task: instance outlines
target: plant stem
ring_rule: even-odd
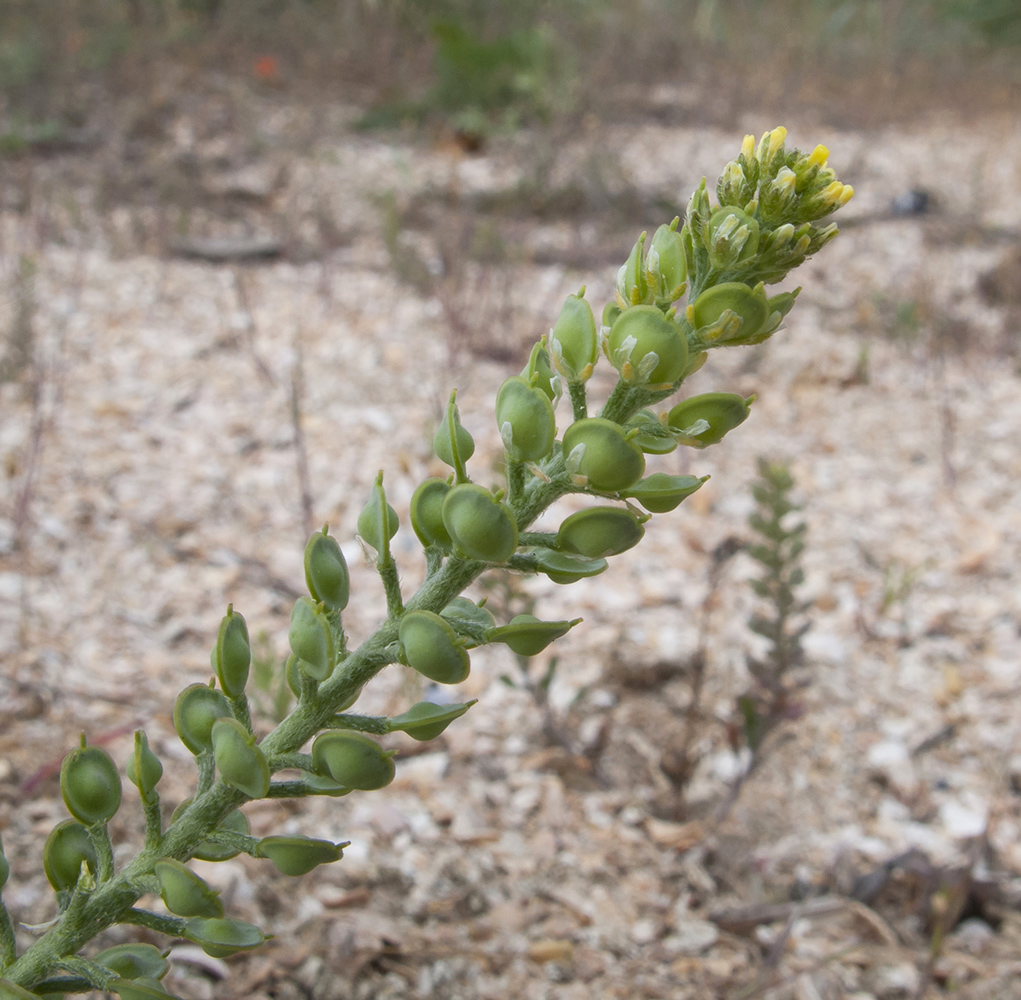
[[[17,957],[16,944],[12,923],[5,905],[0,900],[0,970],[14,963]]]
[[[574,420],[579,420],[587,417],[587,399],[585,386],[583,382],[573,381],[569,381],[568,385]]]

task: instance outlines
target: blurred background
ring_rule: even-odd
[[[503,619],[520,612],[586,621],[544,654],[526,661],[494,648],[474,652],[472,677],[447,694],[394,667],[366,690],[357,710],[395,715],[420,698],[481,701],[434,742],[387,737],[400,752],[397,781],[384,792],[291,807],[274,800],[245,807],[254,830],[352,840],[344,860],[297,885],[249,857],[201,868],[238,915],[278,934],[262,951],[224,964],[180,946],[169,986],[184,997],[588,1000],[615,997],[807,1000],[1014,997],[1021,942],[1021,448],[1021,7],[1016,0],[448,0],[0,0],[0,830],[13,872],[3,897],[20,925],[52,919],[55,898],[39,870],[40,843],[65,813],[55,775],[83,729],[122,763],[140,726],[167,767],[160,791],[168,810],[192,793],[194,768],[170,717],[177,691],[208,676],[208,651],[227,602],[245,614],[257,649],[251,689],[258,729],[267,731],[291,701],[282,677],[288,614],[301,589],[303,544],[326,520],[345,549],[354,581],[344,626],[358,642],[386,612],[380,585],[354,530],[378,469],[404,524],[393,544],[407,593],[425,572],[405,512],[422,477],[447,474],[428,445],[452,387],[477,445],[471,475],[495,483],[502,454],[492,396],[583,283],[598,315],[638,234],[682,214],[692,190],[739,152],[742,136],[785,124],[790,148],[823,145],[855,197],[837,218],[843,234],[794,276],[805,288],[783,331],[764,346],[716,354],[690,388],[757,394],[751,418],[720,445],[650,459],[650,470],[713,477],[602,576],[568,587],[498,574],[471,593]],[[791,602],[777,627],[778,595],[758,586],[769,518],[805,546],[781,557]],[[130,793],[112,828],[122,861],[140,840],[140,812]],[[590,385],[593,400],[612,388],[602,365]]]

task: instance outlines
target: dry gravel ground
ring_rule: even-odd
[[[451,697],[481,701],[434,744],[401,746],[397,780],[385,791],[305,804],[257,803],[247,808],[254,830],[351,840],[345,860],[296,882],[249,858],[198,867],[240,916],[278,935],[258,953],[222,962],[178,946],[168,987],[185,997],[449,1000],[762,998],[1021,998],[1021,477],[1019,365],[1021,130],[1017,120],[932,121],[861,133],[788,122],[795,145],[827,144],[840,175],[856,187],[842,236],[798,274],[806,289],[785,330],[764,347],[717,355],[696,386],[759,394],[750,421],[716,448],[657,459],[654,468],[713,475],[710,483],[600,577],[568,588],[530,580],[542,616],[586,618],[556,649],[552,743],[530,696],[496,681],[515,666],[501,650],[478,651],[471,678]],[[524,131],[469,157],[442,143],[353,132],[354,108],[308,108],[224,88],[107,112],[95,146],[0,163],[0,318],[10,358],[31,330],[31,361],[0,386],[0,827],[13,874],[3,899],[23,926],[52,918],[54,897],[38,871],[42,839],[64,814],[54,772],[82,729],[123,761],[141,724],[166,765],[163,798],[171,806],[188,795],[193,769],[169,718],[176,691],[208,676],[208,646],[229,600],[280,657],[308,525],[328,520],[353,565],[349,633],[364,637],[384,608],[381,589],[353,531],[378,468],[402,517],[416,482],[439,471],[426,442],[453,385],[479,447],[472,467],[483,482],[499,451],[491,395],[582,282],[600,305],[636,231],[668,219],[704,172],[714,177],[745,133],[773,126],[752,116],[725,129],[589,122],[554,142]],[[751,562],[738,555],[709,595],[711,550],[729,536],[745,537],[756,455],[789,462],[810,528],[804,594],[815,602],[799,707],[725,819],[715,819],[740,766],[726,740],[750,649]],[[709,649],[695,772],[685,786],[669,765],[690,714],[692,658],[705,619]],[[183,259],[170,251],[200,237],[279,239],[283,256],[251,265]],[[545,190],[573,190],[589,214],[522,211],[512,188],[539,165]],[[395,667],[364,693],[365,712],[398,712],[423,694],[419,681]],[[510,263],[488,268],[451,258],[451,218],[467,233],[488,232]],[[422,578],[423,565],[407,521],[394,543],[407,590]],[[130,789],[113,829],[123,858],[138,844],[140,815]],[[386,200],[404,225],[400,277],[383,238]],[[890,200],[916,187],[931,194],[926,214],[892,216]],[[310,503],[303,504],[292,404],[299,400]],[[642,215],[621,220],[611,210],[625,195]]]

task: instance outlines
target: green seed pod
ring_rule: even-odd
[[[12,982],[4,978],[0,978],[0,1000],[40,1000],[39,994],[30,992],[19,985]]]
[[[126,774],[129,780],[139,789],[140,797],[144,803],[150,803],[158,797],[155,788],[162,777],[163,768],[159,759],[150,748],[145,732],[137,729],[134,736],[134,751],[127,761]]]
[[[221,718],[214,722],[211,732],[213,751],[216,765],[224,782],[254,799],[262,798],[267,794],[270,782],[270,773],[267,761],[261,751],[255,744],[255,737],[233,718]]]
[[[188,686],[179,694],[175,704],[173,716],[175,728],[181,740],[192,754],[196,755],[212,751],[211,730],[216,719],[232,716],[229,703],[222,693],[204,684],[197,683]]]
[[[228,697],[236,699],[243,695],[251,663],[251,650],[247,625],[243,616],[233,611],[233,606],[229,604],[226,615],[221,621],[217,641],[211,653],[211,664],[223,690]]]
[[[591,375],[598,356],[598,340],[595,319],[590,306],[584,298],[584,286],[577,295],[569,295],[566,299],[557,320],[548,337],[548,348],[554,364],[559,373],[570,382],[582,382],[587,380]]]
[[[98,746],[85,746],[83,736],[83,746],[69,752],[64,758],[60,773],[60,787],[65,804],[71,814],[85,825],[108,822],[117,811],[121,803],[122,789],[117,767],[108,753]]]
[[[539,387],[532,388],[523,377],[515,376],[506,380],[498,391],[495,408],[496,420],[504,446],[510,459],[517,461],[535,462],[545,457],[552,449],[556,434],[556,421],[550,400]]]
[[[700,488],[709,477],[676,476],[660,473],[656,473],[640,481],[623,494],[627,498],[635,500],[651,513],[665,513],[673,510],[685,499]]]
[[[267,939],[258,927],[242,921],[222,918],[208,918],[196,917],[188,920],[184,936],[200,946],[209,956],[223,958],[241,951],[250,950],[263,944]]]
[[[193,857],[198,860],[213,862],[228,860],[241,853],[240,849],[229,847],[211,840],[205,840],[200,842],[193,852]],[[214,833],[222,831],[249,836],[251,829],[247,817],[238,809],[233,809],[215,828]],[[171,817],[171,824],[180,816],[191,803],[192,799],[188,798],[175,808]]]
[[[361,734],[342,730],[332,730],[320,734],[314,741],[312,749],[313,766],[318,773],[329,777],[345,787],[358,790],[375,790],[387,786],[395,777],[395,766],[392,759],[396,751],[385,751],[373,740]]]
[[[579,511],[569,516],[560,527],[557,534],[557,545],[561,550],[588,558],[603,558],[621,553],[635,546],[644,535],[644,528],[636,515],[626,508],[602,506]]]
[[[297,600],[292,610],[288,637],[291,650],[299,659],[299,667],[318,681],[324,681],[332,672],[336,659],[336,651],[332,630],[322,605],[317,606],[310,598],[302,597]]]
[[[777,326],[789,313],[793,307],[797,298],[801,291],[800,286],[792,291],[780,293],[768,298],[767,302],[770,312],[770,320],[772,323],[774,315],[779,314],[779,319],[775,321]]]
[[[93,957],[92,961],[114,972],[124,979],[133,980],[141,977],[157,980],[161,979],[169,970],[169,963],[160,950],[151,944],[135,942],[113,946],[104,950]]]
[[[186,917],[222,917],[224,912],[219,893],[181,862],[174,859],[164,859],[154,864],[154,873],[160,884],[160,895],[168,909],[175,914]]]
[[[491,629],[486,634],[486,642],[501,642],[507,645],[512,651],[520,656],[529,657],[534,656],[543,651],[550,643],[566,634],[569,630],[582,621],[581,619],[554,621],[542,621],[529,613],[515,616],[507,625]]]
[[[759,243],[759,224],[753,216],[736,208],[727,206],[716,210],[709,219],[706,244],[711,264],[719,271],[723,271],[749,259],[756,253]]]
[[[458,704],[439,705],[427,702],[420,702],[414,705],[406,712],[389,720],[388,727],[390,731],[402,731],[417,741],[429,741],[439,736],[453,720],[465,714],[469,708],[476,704],[476,699],[466,703]]]
[[[688,359],[688,346],[681,329],[655,306],[635,306],[624,311],[616,321],[607,336],[605,351],[609,360],[627,382],[656,389],[673,385],[685,375]]]
[[[43,865],[46,876],[55,891],[73,890],[78,881],[83,862],[91,873],[95,874],[98,868],[98,864],[96,852],[85,826],[75,820],[67,820],[57,825],[50,833],[43,847]]]
[[[601,326],[604,332],[609,330],[623,312],[620,306],[615,302],[608,302],[604,307],[601,316]]]
[[[618,272],[616,284],[617,300],[622,309],[651,302],[651,298],[644,261],[644,247],[647,234],[643,232],[634,246],[626,262]]]
[[[645,454],[667,454],[675,450],[677,446],[677,441],[666,429],[656,414],[652,410],[645,409],[640,411],[630,418],[624,426],[625,433],[632,430],[637,430],[637,434],[631,439]]]
[[[456,597],[441,612],[442,617],[449,620],[462,619],[485,628],[495,625],[495,618],[489,610],[464,597]]]
[[[389,554],[389,542],[398,531],[399,522],[396,510],[386,501],[382,483],[382,473],[378,473],[370,499],[359,515],[357,523],[357,530],[362,539],[376,551],[381,559]]]
[[[342,785],[331,778],[303,771],[299,778],[299,782],[307,790],[307,794],[320,795],[330,797],[341,797],[350,793],[353,789]]]
[[[745,398],[736,394],[717,392],[693,396],[677,404],[669,411],[668,426],[682,443],[701,448],[717,443],[729,432],[747,419],[755,395]]]
[[[464,466],[474,452],[474,441],[470,433],[461,424],[458,409],[456,405],[456,393],[452,393],[444,418],[434,436],[433,447],[437,456],[441,461],[455,469],[459,482],[465,477]]]
[[[588,559],[549,549],[538,549],[532,553],[536,559],[538,571],[545,573],[554,583],[566,585],[588,577],[598,575],[607,569],[608,563],[604,558]]]
[[[335,538],[328,534],[328,525],[324,525],[323,530],[312,535],[306,546],[304,554],[304,568],[307,587],[314,601],[335,612],[343,611],[349,600],[350,585],[348,567],[342,551]]]
[[[470,662],[468,654],[459,641],[454,629],[444,618],[430,611],[418,610],[404,613],[399,626],[399,638],[404,657],[409,666],[430,679],[442,684],[459,684],[467,678],[470,670]]]
[[[601,492],[615,493],[628,488],[640,479],[645,469],[644,455],[639,447],[625,436],[624,430],[617,424],[604,418],[595,417],[578,420],[568,427],[563,436],[563,446],[568,472],[585,477],[589,489]]]
[[[554,407],[562,396],[562,389],[560,376],[553,368],[549,352],[544,338],[533,346],[528,363],[521,374],[528,383],[542,390]]]
[[[442,503],[443,522],[456,547],[469,558],[494,563],[506,562],[513,554],[517,546],[518,532],[515,520],[510,508],[482,486],[471,484],[454,485]]]
[[[709,342],[719,341],[728,345],[743,345],[757,342],[755,338],[762,333],[770,318],[770,308],[761,283],[753,289],[741,282],[726,282],[707,289],[688,307],[688,318],[703,339]]]
[[[430,478],[423,481],[416,489],[410,501],[410,516],[413,529],[423,546],[436,545],[448,551],[452,544],[452,540],[443,523],[442,514],[442,504],[452,486],[446,481],[439,478]]]
[[[271,836],[260,840],[253,856],[269,859],[281,873],[295,877],[303,875],[322,864],[331,863],[343,857],[343,845],[329,841],[301,837]]]
[[[150,977],[141,977],[133,979],[123,978],[112,981],[107,988],[123,1000],[181,1000],[177,996],[169,993],[158,980]]]
[[[683,241],[677,230],[679,218],[675,218],[670,225],[661,225],[656,231],[650,243],[646,260],[646,276],[648,285],[652,292],[657,303],[666,306],[676,301],[684,294],[687,266]]]

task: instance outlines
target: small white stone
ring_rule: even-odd
[[[664,948],[671,954],[679,956],[692,956],[700,954],[712,947],[718,941],[720,934],[718,927],[713,922],[697,919],[685,919],[674,922],[674,932],[663,941]]]

